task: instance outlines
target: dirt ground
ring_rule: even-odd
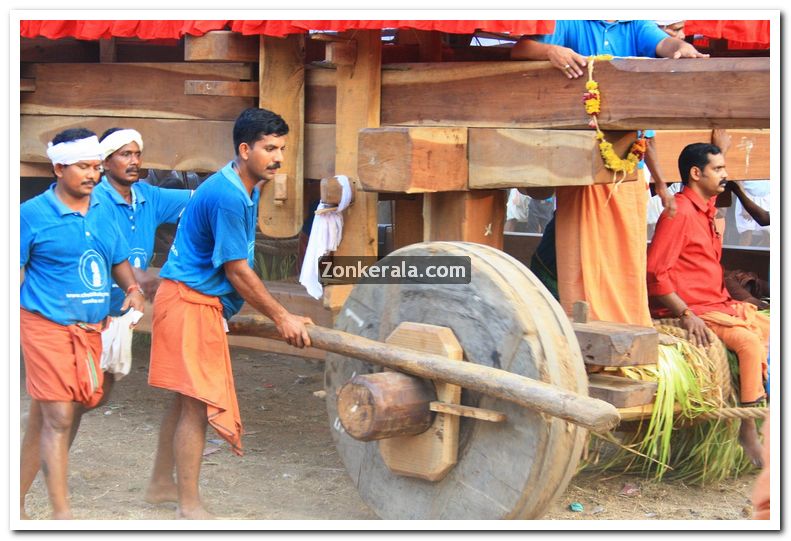
[[[378,519],[358,495],[333,445],[323,400],[312,395],[323,388],[323,363],[240,348],[231,349],[242,419],[245,429],[243,458],[233,455],[226,444],[209,428],[200,486],[208,509],[220,517],[230,519],[328,519],[365,520]],[[70,490],[75,519],[175,519],[175,504],[150,505],[142,499],[155,451],[159,422],[168,400],[167,392],[147,386],[148,334],[136,335],[132,373],[117,384],[107,405],[86,415],[70,455]],[[745,520],[751,516],[750,492],[756,473],[701,488],[674,482],[657,483],[633,476],[604,476],[582,472],[573,478],[563,498],[552,507],[545,519],[582,520],[618,519],[623,520]],[[45,486],[39,474],[27,498],[27,510],[32,519],[46,519],[49,513]],[[23,382],[21,407],[23,428],[29,404]],[[569,510],[572,503],[582,504],[582,511]]]

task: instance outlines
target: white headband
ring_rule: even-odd
[[[114,152],[127,144],[135,141],[138,145],[141,152],[143,149],[143,142],[141,134],[137,131],[133,129],[123,129],[110,134],[101,141],[102,158],[105,159]]]
[[[53,165],[57,164],[70,165],[85,160],[102,160],[102,153],[98,139],[95,135],[89,137],[72,141],[59,143],[53,146],[52,142],[48,142],[47,154]]]

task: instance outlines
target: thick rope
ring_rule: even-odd
[[[759,408],[751,407],[749,408],[721,408],[715,411],[707,412],[695,417],[694,420],[707,420],[726,419],[730,420],[735,419],[763,419],[768,417],[769,413],[769,408]]]

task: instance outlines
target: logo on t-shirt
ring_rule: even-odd
[[[147,255],[146,251],[141,248],[133,248],[129,257],[129,261],[132,267],[140,269],[145,269],[147,260]]]
[[[87,288],[93,291],[98,291],[107,288],[108,280],[106,263],[103,257],[97,252],[91,249],[84,252],[79,261],[79,271],[80,279]]]

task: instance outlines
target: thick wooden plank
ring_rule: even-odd
[[[406,198],[401,198],[393,200],[393,246],[394,250],[411,244],[422,242],[424,230],[423,219],[423,194],[415,194]]]
[[[491,422],[503,422],[508,418],[504,413],[486,409],[455,404],[448,404],[443,402],[435,401],[429,404],[430,410],[441,413]]]
[[[653,403],[657,388],[657,382],[639,381],[617,376],[605,374],[590,374],[589,379],[589,396],[603,400],[619,408],[625,408],[644,405]]]
[[[33,78],[20,78],[20,92],[35,92],[36,88],[36,80]]]
[[[291,237],[297,234],[302,226],[303,220],[304,86],[304,35],[291,35],[286,38],[260,37],[259,88],[259,106],[271,110],[281,115],[290,126],[282,166],[279,172],[286,175],[285,186],[285,199],[275,199],[276,184],[271,182],[264,185],[259,204],[259,225],[263,233],[269,236],[279,238]]]
[[[514,187],[589,185],[613,182],[613,172],[605,168],[594,130],[494,129],[470,128],[469,133],[469,189],[484,189]],[[607,131],[606,137],[618,155],[624,158],[636,138],[636,132],[617,132]],[[637,180],[637,170],[624,178],[628,181]],[[434,174],[438,174],[442,168],[438,167]]]
[[[432,125],[486,127],[565,128],[586,129],[588,120],[581,102],[586,78],[569,80],[547,62],[456,62],[413,64],[389,64],[382,77],[382,125]],[[710,59],[621,59],[596,64],[595,78],[600,84],[603,100],[600,122],[601,128],[618,130],[653,129],[750,128],[769,128],[769,58]],[[333,123],[332,111],[325,105],[332,90],[331,75],[323,75],[313,86],[309,77],[307,96],[310,122]]]
[[[259,83],[252,81],[219,81],[197,80],[189,80],[184,82],[184,94],[189,95],[231,96],[242,97],[258,97],[259,93]]]
[[[100,57],[99,61],[103,63],[113,62],[117,62],[116,38],[111,38],[107,39],[103,39],[99,40],[100,52]]]
[[[337,98],[336,85],[337,75],[335,67],[319,66],[314,64],[306,67],[305,76],[306,83],[305,96],[305,119],[306,123],[325,124],[335,124],[336,118],[336,106]]]
[[[366,191],[412,193],[467,190],[468,175],[467,152],[467,129],[461,128],[429,127],[386,127],[360,130],[358,141],[359,152],[357,169],[359,178]]]
[[[601,366],[623,366],[655,364],[658,358],[658,333],[654,328],[637,326],[619,323],[596,321],[590,321],[586,323],[572,323],[582,354],[584,363]]]
[[[22,94],[20,108],[22,114],[103,116],[184,119],[235,120],[239,112],[255,103],[254,98],[219,96],[193,96],[184,94],[184,82],[188,80],[208,80],[229,81],[252,80],[252,67],[246,64],[194,63],[173,63],[35,64],[36,92]]]
[[[232,131],[233,121],[213,121],[150,119],[113,117],[51,116],[28,115],[22,114],[21,118],[20,161],[45,164],[50,170],[50,164],[46,154],[47,143],[57,133],[67,128],[86,127],[100,135],[107,129],[113,127],[134,128],[142,134],[145,144],[142,166],[159,169],[173,169],[182,171],[213,172],[223,167],[233,156]],[[193,134],[201,134],[194,138]]]
[[[217,30],[208,32],[202,36],[195,36],[185,35],[184,40],[184,61],[225,62],[259,62],[259,39],[256,35],[246,36],[237,32]]]
[[[478,243],[502,249],[507,192],[503,190],[478,190],[465,192],[441,192],[424,194],[423,216],[424,220],[424,240],[429,241],[465,241]]]
[[[337,117],[345,120],[336,126],[336,150],[335,167],[336,173],[358,178],[358,131],[364,128],[378,127],[380,123],[381,67],[381,40],[379,30],[344,32],[341,37],[354,39],[354,44],[332,43],[336,47],[345,47],[355,52],[344,56],[355,59],[353,63],[337,65]],[[377,251],[378,230],[377,225],[377,194],[360,192],[353,203],[344,213],[344,236],[335,254],[339,256],[375,256]],[[335,303],[346,299],[327,292],[332,286],[325,289],[325,296],[333,297]]]
[[[334,124],[304,124],[304,178],[311,179],[318,179],[330,177],[335,174],[335,149],[336,129]]]
[[[763,180],[770,179],[770,130],[743,130],[735,129],[727,131],[731,135],[732,143],[726,155],[726,166],[729,180]],[[656,132],[655,143],[663,174],[666,182],[675,182],[680,181],[677,162],[678,156],[686,145],[698,142],[703,142],[707,143],[711,141],[711,130],[663,130]]]
[[[31,38],[20,37],[20,61],[24,63],[29,62],[94,62],[99,60],[99,42],[78,40],[71,38],[64,38],[56,40],[51,40],[43,37]]]

